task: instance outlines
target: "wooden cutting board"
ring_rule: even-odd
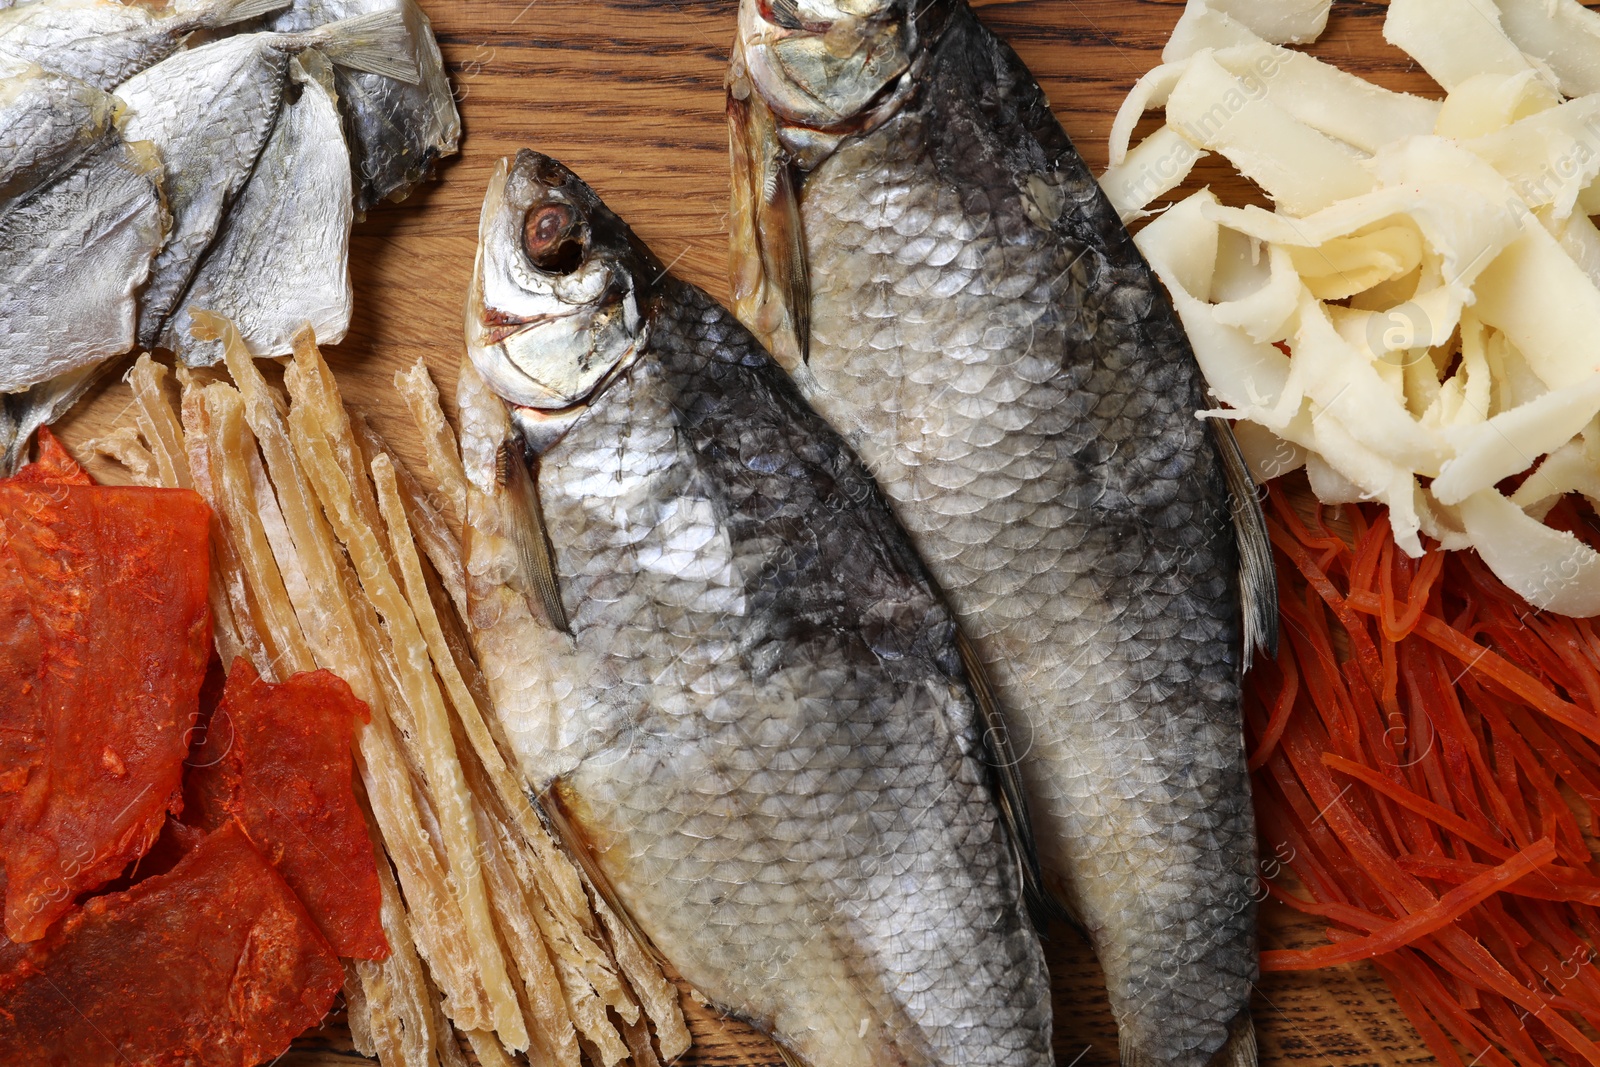
[[[445,163],[441,179],[403,204],[379,208],[355,231],[351,267],[357,294],[351,335],[328,354],[348,400],[363,407],[416,470],[421,454],[391,384],[394,371],[423,359],[449,402],[462,349],[461,326],[482,194],[496,160],[530,146],[560,158],[591,183],[677,273],[726,300],[727,160],[721,84],[736,17],[737,0],[420,0],[434,24],[456,88],[465,127],[462,155]],[[1182,0],[975,0],[985,21],[1013,45],[1038,75],[1069,133],[1096,172],[1105,166],[1107,134],[1116,108],[1133,82],[1153,65],[1182,8]],[[1263,1064],[1386,1065],[1433,1061],[1370,965],[1262,979],[1254,1004]],[[1060,1067],[1115,1067],[1117,1038],[1094,959],[1074,932],[1052,929],[1047,946],[1054,986],[1057,1056]],[[1437,94],[1431,80],[1381,38],[1383,4],[1338,0],[1328,32],[1314,53],[1394,89]],[[690,1064],[780,1064],[772,1046],[741,1024],[723,1020],[684,997],[697,1043],[686,1059]],[[129,390],[119,383],[103,386],[71,413],[61,429],[71,448],[131,417]],[[340,1025],[299,1040],[278,1067],[331,1067],[358,1058]],[[1263,920],[1263,947],[1296,947],[1324,941],[1320,926],[1280,907],[1268,907]],[[1210,181],[1228,198],[1248,195],[1220,166],[1201,167],[1187,189]],[[122,481],[115,467],[90,463],[97,477]]]

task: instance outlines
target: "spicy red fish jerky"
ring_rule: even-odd
[[[41,427],[37,432],[37,457],[33,462],[23,466],[11,480],[20,483],[35,483],[89,485],[94,484],[89,474],[71,455],[47,427]]]
[[[0,637],[15,638],[0,661],[0,781],[0,858],[8,873],[3,930],[15,941],[34,941],[85,892],[112,880],[151,845],[168,811],[179,809],[182,765],[209,651],[209,510],[194,491],[16,481],[0,482]]]
[[[353,787],[352,735],[357,720],[367,721],[370,712],[342,679],[325,670],[298,674],[279,684],[263,681],[248,661],[241,658],[232,667],[222,701],[210,722],[219,739],[225,730],[230,741],[220,764],[212,770],[228,780],[227,812],[236,818],[301,899],[339,955],[359,959],[383,959],[390,951],[380,924],[380,893],[373,847]],[[191,777],[209,772],[192,767]],[[215,785],[201,790],[215,796]]]
[[[0,1062],[10,1067],[126,1067],[252,1067],[282,1054],[294,1037],[323,1019],[344,979],[343,967],[296,896],[235,823],[230,823],[199,842],[169,873],[148,878],[124,892],[92,898],[0,972]]]

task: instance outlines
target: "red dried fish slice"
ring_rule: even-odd
[[[0,1062],[10,1067],[124,1067],[128,1064],[183,1065],[187,1067],[251,1067],[283,1053],[293,1038],[323,1018],[343,981],[343,968],[298,899],[237,826],[231,823],[205,838],[167,874],[150,877],[127,891],[92,899],[0,972]]]
[[[150,846],[168,810],[176,810],[189,727],[209,650],[209,511],[198,494],[185,490],[11,482],[0,486],[0,604],[6,604],[4,625],[27,631],[26,647],[6,653],[3,682],[38,702],[6,717],[27,719],[25,730],[13,730],[4,757],[6,781],[20,784],[0,829],[0,856],[8,871],[4,931],[19,942],[35,940],[85,892],[110,881]]]
[[[358,719],[366,722],[370,713],[345,682],[326,670],[298,674],[277,685],[263,680],[243,657],[234,664],[214,720],[226,719],[232,741],[219,768],[228,781],[227,808],[297,893],[340,956],[381,960],[390,951],[379,921],[380,893],[372,844],[353,790],[352,734]]]
[[[48,428],[42,427],[37,432],[37,457],[35,461],[22,467],[10,481],[17,483],[92,485],[93,481],[89,474],[66,450]]]

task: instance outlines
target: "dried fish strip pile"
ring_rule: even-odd
[[[457,1031],[486,1067],[530,1065],[611,1067],[628,1058],[646,1067],[681,1054],[690,1042],[674,989],[555,841],[519,785],[485,709],[489,689],[470,651],[465,623],[466,575],[459,535],[467,507],[467,478],[432,384],[421,364],[395,380],[422,432],[438,494],[427,494],[370,426],[349,414],[308,330],[297,337],[282,392],[262,378],[231,322],[196,313],[196,329],[222,346],[232,384],[213,372],[177,371],[182,402],[174,408],[165,368],[144,355],[130,373],[136,421],[96,443],[146,484],[193,486],[215,509],[212,603],[218,651],[226,658],[243,654],[268,680],[323,666],[342,677],[371,708],[372,722],[358,731],[357,760],[371,827],[393,865],[381,865],[383,927],[394,953],[382,962],[346,961],[346,995],[354,1044],[389,1067],[464,1067]]]
[[[192,367],[217,363],[221,345],[193,337],[192,318],[200,310],[228,315],[255,356],[289,355],[294,331],[309,321],[326,342],[342,340],[353,312],[348,254],[352,224],[382,200],[402,200],[459,146],[460,120],[431,25],[414,0],[198,0],[161,10],[109,0],[37,0],[0,12],[0,267],[0,409],[0,476],[19,465],[35,427],[59,417],[93,382],[106,362],[138,346],[171,349]]]

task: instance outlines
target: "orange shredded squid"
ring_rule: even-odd
[[[1600,1062],[1600,868],[1590,847],[1600,832],[1600,638],[1594,621],[1541,613],[1507,590],[1471,552],[1445,553],[1433,545],[1417,560],[1396,548],[1383,509],[1370,505],[1325,508],[1282,479],[1268,487],[1266,509],[1279,572],[1282,637],[1276,660],[1258,660],[1246,683],[1245,720],[1264,856],[1275,856],[1277,875],[1264,887],[1274,900],[1327,922],[1327,944],[1270,949],[1261,956],[1264,971],[1298,970],[1371,960],[1440,1064],[1548,1065]],[[1558,520],[1581,533],[1582,516],[1562,512]]]

